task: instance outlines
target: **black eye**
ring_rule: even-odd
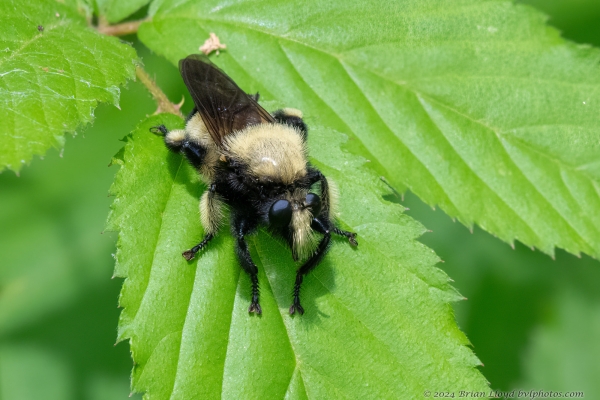
[[[306,197],[305,202],[306,206],[311,209],[311,212],[314,217],[318,216],[321,210],[321,201],[318,195],[317,195],[313,193],[309,193]]]
[[[288,200],[281,199],[275,202],[271,207],[269,211],[269,221],[272,226],[281,227],[289,225],[292,215],[292,206]]]

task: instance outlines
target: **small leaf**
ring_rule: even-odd
[[[583,252],[600,257],[600,91],[599,51],[585,46],[576,46],[561,39],[556,31],[546,26],[544,16],[531,8],[506,1],[461,0],[450,3],[441,0],[423,1],[366,2],[357,0],[280,3],[272,0],[223,2],[219,1],[163,0],[152,4],[153,20],[140,26],[139,36],[145,44],[174,63],[197,50],[209,33],[214,31],[229,50],[215,59],[238,83],[260,91],[263,96],[301,109],[318,123],[351,135],[352,149],[370,159],[375,167],[399,188],[409,188],[430,205],[437,205],[469,227],[475,223],[509,243],[516,239],[552,255],[555,245],[575,254]]]
[[[263,231],[251,238],[252,255],[259,268],[263,316],[248,315],[250,280],[238,265],[227,226],[194,262],[186,262],[180,254],[203,237],[198,212],[198,199],[205,188],[194,171],[182,157],[167,151],[161,138],[149,133],[149,127],[164,124],[170,129],[182,128],[182,120],[170,115],[159,115],[144,121],[128,139],[122,158],[114,161],[122,165],[111,191],[116,195],[109,220],[109,228],[119,231],[116,276],[126,277],[120,300],[123,310],[119,326],[119,339],[130,339],[134,362],[133,389],[147,392],[149,398],[399,398],[421,398],[426,390],[488,390],[485,379],[475,368],[479,363],[455,323],[449,302],[463,298],[449,285],[447,276],[433,265],[439,261],[432,251],[416,240],[426,229],[402,212],[402,207],[382,200],[386,190],[377,176],[364,167],[364,160],[342,152],[343,134],[312,126],[309,142],[312,160],[340,189],[340,225],[358,233],[359,247],[353,249],[345,239],[337,238],[325,259],[305,280],[302,293],[305,315],[291,317],[288,312],[297,264],[292,261],[290,251]]]
[[[72,9],[57,2],[48,0],[33,2],[7,0],[0,2],[0,67],[0,170],[6,167],[16,172],[35,155],[43,155],[49,147],[63,147],[65,132],[74,132],[77,126],[92,121],[93,111],[99,101],[118,105],[119,86],[134,75],[135,51],[115,38],[101,36],[86,26],[85,18]]]

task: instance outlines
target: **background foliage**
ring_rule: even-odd
[[[7,173],[0,175],[0,225],[6,228],[0,232],[0,253],[3,259],[0,274],[0,398],[13,399],[127,398],[130,360],[126,343],[112,347],[116,337],[118,280],[109,281],[113,266],[114,236],[100,235],[111,199],[106,196],[116,168],[105,167],[122,144],[117,140],[128,134],[145,115],[154,112],[155,106],[139,83],[130,82],[120,101],[121,111],[102,105],[97,109],[95,124],[76,139],[68,138],[63,158],[52,150],[44,161],[36,160],[17,177]],[[432,211],[410,193],[402,204],[412,208],[408,213],[434,231],[421,239],[446,261],[441,267],[455,280],[455,286],[470,300],[455,304],[458,322],[473,344],[475,352],[486,366],[480,369],[495,389],[526,388],[585,391],[588,398],[600,397],[600,388],[595,379],[600,373],[597,361],[600,355],[596,338],[600,335],[600,297],[594,284],[600,277],[599,263],[584,255],[581,259],[557,250],[556,261],[517,243],[515,250],[476,228],[474,234],[439,211]],[[552,20],[572,40],[600,45],[600,33],[597,22],[600,12],[592,1],[565,1],[535,3],[556,17]],[[156,74],[160,85],[176,101],[183,91],[176,69],[135,42],[148,70]]]

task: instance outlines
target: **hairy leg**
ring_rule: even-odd
[[[248,312],[251,313],[261,314],[262,312],[259,302],[258,269],[254,262],[253,262],[245,237],[256,229],[256,224],[243,216],[234,216],[233,221],[232,233],[236,239],[236,252],[242,269],[249,274],[252,286],[251,293],[252,297]]]
[[[206,192],[204,192],[201,198],[200,207],[201,221],[205,231],[205,235],[202,241],[192,248],[183,252],[182,254],[185,259],[189,261],[193,259],[198,251],[202,250],[215,236],[219,228],[222,219],[221,204],[220,200],[217,199],[215,186],[213,183]]]
[[[321,261],[325,255],[328,249],[331,237],[329,230],[324,226],[323,222],[315,218],[312,224],[318,228],[316,230],[324,234],[324,236],[314,253],[297,271],[295,283],[293,291],[293,302],[289,310],[290,314],[292,315],[296,312],[304,315],[304,310],[300,302],[300,291],[304,276],[316,267]]]
[[[335,234],[346,237],[351,245],[354,246],[358,246],[358,243],[356,239],[356,233],[351,232],[342,230],[338,227],[334,226],[332,230]]]
[[[320,222],[323,226],[321,229],[313,220],[312,228],[322,233],[326,233],[323,231],[331,231],[338,235],[346,237],[352,246],[358,246],[358,243],[356,239],[356,233],[345,231],[337,227],[332,220],[331,209],[331,196],[329,192],[329,185],[325,176],[316,168],[313,167],[309,169],[309,175],[311,183],[312,184],[320,182],[321,186],[321,200],[323,207],[319,216]]]
[[[187,261],[191,261],[195,256],[197,252],[203,249],[214,237],[215,236],[211,233],[205,235],[202,241],[192,248],[183,252],[182,255]]]

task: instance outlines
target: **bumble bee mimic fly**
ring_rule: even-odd
[[[183,130],[169,130],[163,125],[151,128],[151,132],[163,135],[167,148],[186,157],[208,185],[208,189],[200,198],[200,216],[205,235],[202,241],[192,248],[183,252],[183,257],[189,261],[213,239],[221,226],[224,208],[228,207],[231,212],[230,222],[236,253],[242,268],[249,274],[251,282],[251,303],[247,311],[261,314],[259,300],[258,269],[251,257],[246,238],[260,227],[265,227],[274,235],[283,239],[291,249],[294,260],[302,260],[303,264],[297,270],[290,313],[305,313],[300,301],[300,289],[304,276],[318,265],[329,248],[332,233],[346,237],[353,246],[357,245],[356,234],[342,230],[335,225],[333,203],[335,192],[324,175],[307,161],[307,127],[299,110],[288,108],[269,113],[257,103],[258,95],[250,95],[241,90],[230,78],[203,55],[191,55],[179,62],[179,70],[195,104]]]

